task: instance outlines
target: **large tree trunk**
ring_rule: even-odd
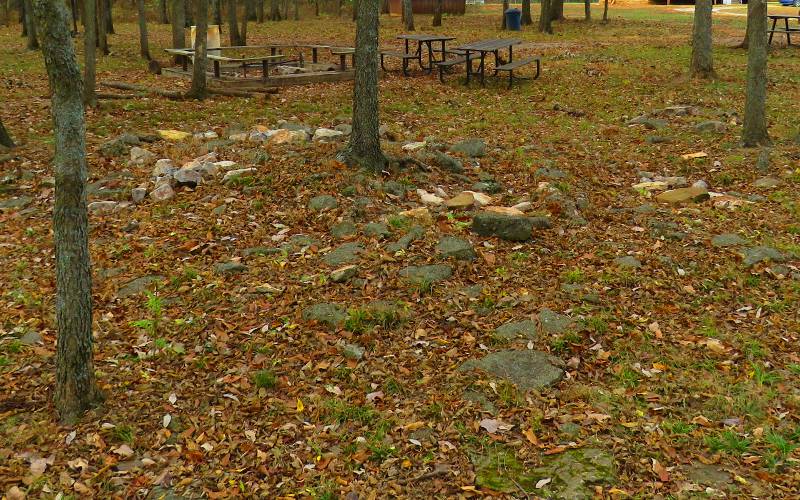
[[[282,19],[279,5],[278,0],[270,0],[270,20],[275,21],[279,21]]]
[[[348,145],[339,155],[339,159],[348,165],[362,167],[377,173],[383,170],[386,164],[386,159],[381,150],[379,132],[378,73],[378,34],[379,0],[359,0],[356,30],[352,133]]]
[[[27,37],[27,50],[35,50],[39,49],[39,45],[34,17],[31,0],[24,0],[25,24],[25,30]]]
[[[247,45],[248,17],[247,10],[247,5],[249,2],[249,0],[245,0],[245,8],[243,9],[241,25],[240,36],[240,45],[245,46]]]
[[[159,14],[159,22],[162,24],[168,24],[169,22],[167,12],[167,7],[166,0],[159,0],[158,6]]]
[[[767,76],[767,59],[768,55],[767,36],[767,5],[765,0],[749,0],[748,7],[747,29],[749,33],[749,41],[747,67],[747,77],[746,96],[742,137],[744,147],[752,147],[760,145],[767,145],[771,142],[767,131],[766,108]]]
[[[237,13],[237,0],[228,0],[228,12],[229,34],[229,41],[230,46],[241,46],[242,45],[241,37],[238,26]]]
[[[603,19],[602,18],[603,23],[607,23],[608,21],[608,10],[609,2],[608,0],[604,0]]]
[[[715,77],[713,66],[712,43],[712,0],[697,0],[695,4],[695,9],[692,39],[692,49],[690,67],[690,76],[694,78],[710,79]]]
[[[15,143],[8,132],[3,123],[0,119],[0,145],[10,148],[15,147]]]
[[[189,97],[202,100],[207,96],[207,81],[206,77],[207,65],[207,36],[208,14],[208,0],[195,0],[195,12],[196,20],[194,46],[193,73],[191,87],[187,95]],[[144,0],[137,0],[141,2]]]
[[[84,77],[83,102],[86,106],[93,107],[97,105],[97,100],[95,91],[96,55],[97,27],[96,22],[96,0],[83,0],[84,6]]]
[[[411,0],[403,0],[404,20],[404,27],[406,31],[415,31],[414,22],[413,9]]]
[[[540,11],[540,15],[538,28],[539,32],[553,34],[551,18],[552,13],[551,4],[551,0],[541,0]]]
[[[103,55],[108,55],[110,52],[108,43],[107,18],[105,11],[105,0],[97,0],[96,5],[96,10],[95,15],[97,20],[96,27],[97,41],[98,47]]]
[[[113,4],[112,0],[104,0],[104,13],[106,17],[106,29],[108,34],[115,34],[115,31],[113,23]]]
[[[140,45],[140,55],[146,60],[152,60],[149,51],[148,35],[146,21],[144,5],[144,0],[137,0],[138,21],[139,25]]]
[[[56,270],[56,291],[55,310],[57,334],[56,385],[53,395],[54,403],[62,422],[73,423],[88,409],[101,400],[101,394],[96,385],[93,364],[92,307],[90,260],[88,244],[88,220],[85,189],[87,174],[85,138],[85,123],[82,100],[82,81],[68,27],[68,14],[62,0],[33,0],[33,10],[42,33],[42,47],[50,86],[55,142],[55,195],[53,211],[53,223]]]
[[[186,48],[185,27],[185,7],[184,0],[171,0],[171,8],[172,48]],[[176,61],[179,59],[177,56]]]
[[[501,21],[501,29],[506,31],[507,27],[507,21],[505,13],[509,8],[509,0],[503,0],[502,4]]]
[[[560,21],[565,19],[564,12],[564,0],[550,0],[550,21],[556,20]]]
[[[442,26],[442,20],[443,0],[436,0],[434,10],[432,25],[435,26]],[[388,1],[387,3],[387,10],[388,8]]]
[[[531,0],[522,0],[522,4],[521,23],[523,25],[532,25],[533,23],[531,12]]]
[[[584,5],[585,21],[587,22],[591,21],[591,0],[584,0]]]
[[[749,25],[748,23],[746,30],[745,35],[741,43],[736,46],[736,48],[742,48],[746,49],[749,48]]]

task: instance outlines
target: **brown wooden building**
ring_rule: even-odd
[[[412,10],[414,14],[433,14],[435,9],[436,0],[412,0]],[[458,14],[463,15],[465,12],[465,0],[443,0],[442,12],[445,14]],[[389,0],[389,13],[395,15],[402,15],[402,0]]]

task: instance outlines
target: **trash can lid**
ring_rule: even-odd
[[[521,10],[517,8],[510,8],[506,10],[505,13],[521,13]]]

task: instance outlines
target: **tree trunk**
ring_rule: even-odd
[[[716,76],[713,67],[712,42],[712,0],[697,0],[695,4],[694,24],[692,38],[692,49],[690,67],[690,76],[694,78],[712,79]]]
[[[383,14],[389,14],[390,12],[390,7],[389,0],[382,0],[380,13]]]
[[[609,2],[608,0],[604,0],[603,21],[603,23],[607,23],[608,21],[608,10]]]
[[[15,143],[8,132],[3,123],[0,119],[0,145],[10,148],[15,147]]]
[[[213,16],[214,22],[220,29],[221,34],[222,20],[222,13],[221,0],[212,0],[213,4]]]
[[[767,76],[767,59],[768,55],[767,38],[767,5],[765,0],[749,0],[748,7],[747,29],[750,35],[748,51],[746,97],[742,136],[742,142],[745,147],[751,147],[771,144],[767,129],[766,110]]]
[[[208,14],[208,0],[195,0],[195,14],[196,18],[194,48],[193,73],[191,87],[186,97],[188,97],[200,100],[205,99],[207,92],[207,80],[206,76],[207,66],[207,36]],[[141,2],[144,0],[137,0]]]
[[[288,20],[289,17],[288,12],[288,0],[283,0],[283,6],[282,4],[283,10],[283,11],[282,15],[283,19]]]
[[[95,91],[96,55],[97,29],[96,20],[96,0],[83,0],[84,6],[84,77],[83,102],[85,106],[93,107],[97,105],[97,100]]]
[[[147,61],[152,60],[149,52],[148,35],[145,15],[144,0],[137,0],[137,5],[140,41],[140,55]]]
[[[36,28],[36,25],[34,21],[34,15],[32,7],[32,0],[24,0],[25,23],[26,29],[25,29],[27,36],[27,50],[35,50],[39,49],[39,45]]]
[[[240,46],[242,45],[240,32],[238,28],[237,11],[237,0],[228,0],[228,12],[229,36],[230,46]]]
[[[172,27],[172,48],[186,48],[185,29],[185,7],[184,0],[172,0],[171,6],[172,10],[171,15]],[[176,57],[176,63],[179,58],[180,57]]]
[[[247,14],[247,21],[257,21],[257,17],[256,6],[253,0],[246,0],[245,3]]]
[[[320,13],[320,1],[318,0],[314,0],[315,17],[319,17]]]
[[[337,18],[340,18],[342,13],[342,6],[343,0],[336,0],[337,2]]]
[[[294,18],[295,22],[300,20],[299,11],[299,0],[293,0],[294,6],[293,4],[294,12]]]
[[[265,18],[265,11],[264,0],[257,0],[257,22],[259,23],[263,23]]]
[[[270,0],[270,20],[275,21],[279,21],[282,19],[281,17],[279,5],[278,0]]]
[[[522,0],[522,4],[521,23],[523,25],[532,25],[533,23],[531,12],[531,0]]]
[[[591,0],[584,0],[584,5],[585,21],[590,23],[591,19]]]
[[[505,11],[509,9],[509,0],[503,0],[502,4],[501,21],[501,29],[506,31],[507,27],[507,20],[506,18]]]
[[[564,0],[550,0],[550,21],[556,20],[560,21],[565,19],[564,12]]]
[[[436,0],[434,10],[432,25],[435,26],[442,26],[442,20],[443,0]],[[388,8],[388,1],[387,6]]]
[[[736,46],[736,48],[742,48],[746,49],[749,48],[749,25],[748,23],[746,30],[745,35],[741,43]]]
[[[95,14],[97,21],[96,25],[97,45],[100,50],[101,54],[106,55],[110,53],[107,34],[107,17],[105,13],[105,0],[97,0],[96,5],[96,10]]]
[[[352,20],[354,23],[357,19],[358,7],[358,0],[352,0],[353,5],[352,14]],[[402,21],[405,22],[405,18],[403,17]],[[340,4],[341,4],[341,0],[340,0]],[[400,9],[403,10],[404,12],[404,9]]]
[[[538,28],[540,32],[544,33],[553,34],[551,19],[552,11],[551,4],[551,0],[541,0],[539,24]]]
[[[168,24],[169,22],[167,12],[167,7],[166,0],[159,0],[158,6],[159,12],[159,22],[162,24]]]
[[[27,37],[28,33],[27,26],[28,28],[27,15],[27,10],[25,5],[25,1],[19,0],[19,12],[20,14],[19,19],[22,31],[20,37]]]
[[[358,9],[355,50],[355,67],[353,101],[352,133],[348,145],[338,156],[340,160],[349,165],[362,167],[376,173],[381,172],[386,164],[386,159],[381,150],[379,134],[378,71],[378,36],[379,0],[361,0],[357,3]]]
[[[243,9],[241,25],[240,34],[240,45],[245,46],[247,45],[248,15],[247,12],[247,5],[249,2],[249,0],[244,0],[245,4],[245,8]]]
[[[85,411],[102,400],[102,396],[96,385],[93,364],[92,309],[90,258],[88,243],[88,221],[85,187],[87,179],[87,169],[85,139],[85,123],[82,101],[82,80],[68,28],[68,14],[62,0],[33,0],[33,10],[42,33],[42,47],[50,86],[55,145],[54,169],[55,173],[55,195],[53,211],[53,223],[56,269],[56,291],[55,310],[57,334],[56,373],[56,385],[53,396],[55,406],[62,422],[70,424],[78,420]]]
[[[113,5],[112,0],[104,0],[105,4],[104,5],[104,13],[106,17],[106,26],[107,34],[115,34],[115,31],[113,23]]]
[[[415,31],[414,22],[413,9],[411,0],[403,0],[404,20],[404,27],[406,31]]]

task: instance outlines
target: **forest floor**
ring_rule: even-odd
[[[454,73],[443,86],[434,76],[386,74],[379,84],[385,151],[394,157],[411,154],[430,169],[412,165],[376,176],[352,171],[334,160],[346,137],[319,143],[280,131],[287,144],[266,138],[276,127],[348,129],[351,82],[287,88],[265,98],[214,97],[201,103],[152,97],[106,101],[86,114],[90,172],[89,201],[93,204],[90,239],[94,280],[95,368],[107,401],[72,428],[58,425],[51,400],[55,345],[52,231],[52,136],[47,83],[40,54],[27,52],[16,27],[1,29],[2,119],[20,145],[0,162],[0,492],[10,498],[177,498],[182,497],[471,498],[484,496],[582,498],[796,498],[800,489],[800,359],[796,348],[800,335],[800,126],[797,121],[798,49],[777,45],[770,54],[768,111],[773,147],[768,151],[740,148],[746,53],[731,46],[743,36],[743,18],[715,18],[715,82],[687,80],[691,16],[662,7],[612,8],[610,24],[578,22],[583,6],[567,6],[568,21],[555,23],[555,36],[544,36],[529,28],[517,34],[527,42],[515,55],[542,55],[542,78],[508,91],[503,81],[465,88]],[[170,199],[130,204],[133,187],[149,185],[156,158],[183,165],[211,150],[216,152],[217,169],[255,169],[228,176],[210,174],[195,188],[178,187]],[[188,82],[148,74],[137,53],[135,24],[117,21],[111,54],[98,63],[98,81],[120,80],[173,90]],[[352,44],[353,23],[326,18],[249,25],[249,43],[299,41]],[[469,202],[450,210],[429,195],[450,199],[465,190],[485,192],[493,205],[526,210],[522,242],[477,234],[492,213]],[[480,11],[446,19],[439,31],[467,41],[498,36],[496,15]],[[656,198],[664,189],[704,181],[713,197],[692,204],[666,204]],[[123,133],[135,134],[150,153],[131,163],[129,146],[112,141]],[[169,44],[169,27],[150,23],[153,54]],[[401,28],[398,18],[386,18],[381,28],[382,46],[392,45]],[[212,135],[175,141],[152,136],[164,129]],[[417,16],[418,32],[432,32],[429,16]]]

